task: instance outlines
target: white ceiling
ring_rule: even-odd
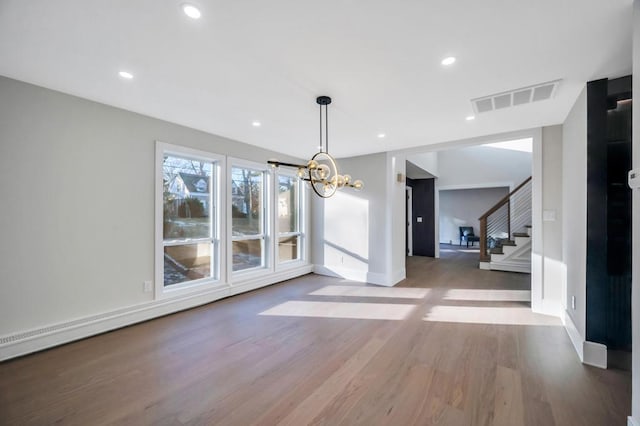
[[[484,0],[437,1],[339,0],[312,1],[298,0],[201,0],[190,2],[199,6],[204,16],[197,22],[186,17],[180,9],[181,0],[0,0],[0,74],[300,157],[308,157],[318,146],[318,112],[314,97],[327,94],[334,99],[330,109],[330,152],[339,157],[412,147],[563,122],[586,80],[630,74],[632,0]],[[553,99],[483,114],[471,122],[464,119],[473,112],[470,99],[557,79],[563,79]],[[447,69],[439,62],[451,54],[459,60]],[[131,71],[136,78],[127,82],[116,75],[121,70]],[[250,125],[255,119],[263,123],[258,129]],[[376,138],[383,131],[385,139]]]

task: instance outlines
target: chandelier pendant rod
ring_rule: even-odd
[[[328,144],[328,105],[324,105],[325,109],[325,145],[327,155],[329,153]]]

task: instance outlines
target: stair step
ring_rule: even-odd
[[[503,240],[499,243],[503,246],[514,246],[516,245],[515,241],[511,240]]]
[[[490,249],[490,254],[503,254],[503,250],[502,247],[497,247]]]
[[[529,234],[525,232],[526,233],[520,232],[516,232],[512,234],[514,235],[512,236],[517,237],[530,237],[530,235]]]

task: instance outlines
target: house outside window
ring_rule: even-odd
[[[231,243],[232,255],[231,268],[233,272],[245,271],[268,267],[268,228],[267,224],[269,218],[266,191],[268,187],[268,174],[263,165],[245,162],[237,163],[231,167],[231,222],[232,234]]]
[[[160,289],[160,293],[202,285],[211,285],[220,279],[220,218],[218,212],[219,199],[220,171],[224,161],[223,157],[171,145],[158,143],[157,153],[158,163],[158,172],[161,176],[161,187],[160,202],[156,202],[157,216],[160,220],[156,227],[158,237],[156,263],[156,289]]]

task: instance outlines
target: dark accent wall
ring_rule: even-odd
[[[603,79],[587,83],[587,254],[586,277],[586,340],[605,344],[609,348],[630,349],[631,339],[631,191],[627,185],[627,172],[631,166],[631,76],[611,80]]]
[[[413,215],[412,219],[413,255],[435,257],[435,209],[434,178],[428,179],[407,179],[407,185],[411,187],[413,195],[412,206]],[[417,217],[422,217],[422,223],[417,223]]]

